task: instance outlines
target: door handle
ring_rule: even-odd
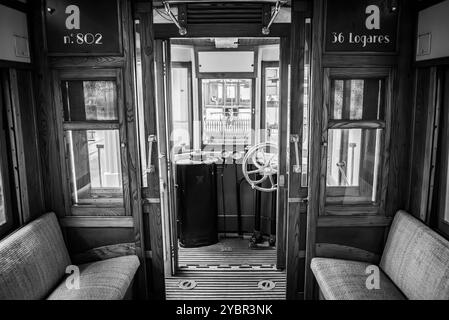
[[[153,144],[157,143],[157,139],[156,135],[149,135],[148,138],[149,148],[148,146],[147,162],[147,166],[146,173],[154,173],[155,171],[155,166],[156,165],[152,164],[152,160]]]
[[[302,172],[301,168],[299,152],[299,144],[300,140],[299,135],[291,135],[291,144],[292,142],[295,146],[295,157],[296,163],[293,167],[293,171],[298,174],[299,174]]]

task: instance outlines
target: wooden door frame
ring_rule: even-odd
[[[440,155],[439,174],[440,178],[438,190],[439,189],[437,208],[438,215],[437,220],[437,227],[439,231],[447,237],[449,237],[449,222],[446,221],[445,216],[445,211],[446,201],[449,201],[445,196],[449,187],[447,183],[447,178],[449,174],[449,166],[447,162],[449,155],[449,149],[448,145],[443,143],[449,138],[449,68],[444,69],[443,83],[440,89],[442,91],[440,96],[441,102],[441,113],[442,111],[441,120],[441,135],[440,144],[441,148]]]
[[[296,299],[301,296],[299,279],[302,277],[301,266],[304,259],[305,250],[300,250],[303,244],[299,235],[299,226],[302,233],[306,223],[301,219],[306,216],[300,212],[305,211],[305,206],[302,202],[306,194],[301,186],[301,179],[294,179],[294,183],[288,178],[289,187],[299,189],[299,198],[294,198],[294,193],[288,194],[288,188],[284,188],[286,192],[280,193],[280,197],[286,199],[277,205],[286,211],[282,222],[277,224],[278,234],[283,234],[285,238],[284,244],[288,242],[282,251],[287,252],[298,251],[299,254],[291,258],[288,254],[281,262],[287,269],[287,287],[288,299]],[[302,67],[303,55],[294,53],[296,49],[304,49],[302,38],[294,37],[290,38],[290,32],[299,36],[302,25],[300,19],[311,16],[311,7],[309,1],[299,1],[294,3],[292,10],[292,24],[274,24],[271,33],[272,37],[286,38],[282,45],[287,44],[283,56],[288,59],[284,69],[284,77],[288,80],[288,64],[291,63],[292,84],[296,76],[303,77],[295,71],[304,71]],[[159,185],[158,174],[159,168],[157,167],[151,178],[152,186],[144,191],[150,195],[155,214],[150,216],[150,227],[152,266],[158,268],[157,273],[153,272],[154,291],[165,290],[165,284],[161,267],[163,267],[162,254],[162,236],[160,204],[157,204],[159,196]],[[147,40],[142,45],[142,53],[146,56],[148,69],[144,71],[144,83],[148,85],[154,82],[154,75],[153,62],[154,56],[153,39],[180,38],[178,31],[174,25],[152,25],[152,18],[152,6],[148,3],[138,3],[136,12],[146,12],[146,23],[142,29],[147,31],[141,36]],[[210,36],[211,29],[216,37],[226,37],[238,35],[242,37],[263,37],[258,26],[227,25],[225,26],[215,26],[213,29],[194,27],[188,29],[188,37],[199,37]],[[299,108],[298,112],[292,112],[290,118],[291,128],[297,123],[295,130],[302,132],[303,117],[303,109]],[[302,102],[301,91],[292,86],[290,94],[292,105]],[[148,112],[155,117],[154,100],[154,94],[146,92],[150,107]],[[285,111],[284,119],[287,119],[288,99],[283,99],[279,107]],[[155,135],[156,133],[154,121],[146,116],[146,121]],[[291,134],[287,133],[282,147],[286,152],[290,135]],[[295,154],[290,154],[290,165],[294,164]],[[285,174],[293,169],[285,166],[283,170]],[[284,86],[284,90],[288,90],[288,86]],[[298,82],[298,87],[303,85]],[[284,93],[286,98],[289,93]],[[145,70],[145,62],[142,66]],[[288,221],[288,225],[284,222]]]
[[[288,174],[287,161],[281,161],[282,165],[280,166],[278,175],[283,176],[285,180],[284,186],[280,186],[278,190],[277,209],[277,268],[283,270],[286,268],[286,262],[287,258],[286,253],[287,241],[286,224],[288,212],[288,186],[287,181]],[[280,118],[280,122],[288,123],[288,103],[289,85],[282,86],[283,83],[288,84],[289,75],[290,53],[290,34],[280,37],[281,42],[280,49],[281,49],[280,70],[281,85]],[[165,259],[169,259],[172,255],[169,251],[175,249],[168,228],[167,221],[163,222],[165,218],[168,217],[166,213],[162,212],[162,225],[164,237]],[[287,154],[288,143],[287,142],[289,137],[288,133],[289,129],[285,126],[284,133],[279,135],[279,155]],[[174,263],[166,260],[164,264],[166,268]],[[166,41],[170,39],[158,39],[156,36],[155,41]],[[168,166],[165,166],[165,169],[160,168],[160,172],[168,170]],[[165,269],[165,276],[171,275]],[[159,87],[156,91],[157,93],[162,89]],[[154,49],[157,54],[158,50],[156,46]],[[172,37],[180,37],[177,34]],[[161,122],[158,128],[162,128]],[[171,178],[167,175],[167,181]],[[156,78],[161,75],[155,74]],[[160,136],[159,145],[162,141]],[[167,74],[171,72],[167,69]],[[158,116],[159,121],[162,118]],[[162,199],[163,202],[168,200]],[[212,37],[216,35],[208,35]],[[238,34],[234,36],[240,36]]]

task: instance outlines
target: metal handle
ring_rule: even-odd
[[[283,5],[282,1],[277,1],[274,11],[272,14],[271,18],[267,26],[263,27],[262,32],[262,34],[267,35],[269,35],[271,26],[273,24],[281,9],[282,3]]]
[[[295,153],[296,163],[293,167],[293,171],[296,173],[300,174],[302,171],[300,162],[299,149],[299,144],[300,140],[299,135],[292,135],[291,138],[291,143],[294,143],[295,145]]]
[[[155,172],[155,166],[156,165],[152,164],[152,158],[153,144],[156,143],[157,139],[158,138],[154,135],[149,135],[148,138],[149,148],[148,146],[147,163],[147,168],[146,172],[148,173],[152,173]]]

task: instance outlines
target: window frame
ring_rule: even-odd
[[[256,94],[256,78],[242,77],[239,75],[241,74],[230,73],[222,75],[221,77],[216,77],[198,78],[198,88],[199,94],[198,98],[199,106],[200,128],[200,144],[202,149],[209,147],[215,148],[223,146],[222,144],[204,144],[204,111],[206,107],[203,104],[203,80],[247,80],[251,81],[251,106],[247,109],[250,109],[251,119],[251,131],[252,129],[251,138],[251,145],[255,144],[255,134],[254,136],[255,128],[255,123],[256,119],[255,115],[256,109],[255,111],[256,106],[255,102]],[[226,145],[226,147],[231,147],[234,145]]]
[[[4,217],[6,221],[0,225],[0,238],[2,238],[12,231],[14,227],[14,216],[12,200],[10,174],[10,163],[8,158],[9,152],[7,142],[7,131],[8,129],[6,115],[3,113],[6,112],[6,106],[3,99],[5,98],[1,84],[0,86],[0,179],[2,179],[2,192],[4,199],[3,198],[5,212]]]
[[[449,236],[449,222],[445,216],[446,202],[449,202],[449,198],[448,193],[449,185],[448,181],[449,177],[449,166],[448,162],[449,158],[449,147],[447,142],[449,138],[449,68],[444,71],[444,85],[438,90],[442,90],[442,97],[439,92],[437,96],[441,96],[442,100],[441,119],[440,118],[441,128],[441,136],[439,144],[441,148],[440,154],[438,158],[439,162],[439,179],[437,197],[438,201],[436,204],[436,208],[438,215],[437,220],[437,229],[448,238]]]
[[[129,189],[130,191],[127,154],[127,145],[126,118],[124,100],[123,75],[121,69],[78,69],[74,70],[66,69],[54,71],[57,126],[60,138],[60,150],[64,150],[60,154],[60,160],[62,169],[63,186],[65,207],[67,215],[78,216],[127,216],[131,215],[131,211]],[[70,170],[70,162],[67,156],[69,151],[66,147],[67,145],[65,135],[65,131],[75,131],[78,130],[118,130],[119,135],[123,196],[123,204],[118,205],[113,203],[109,204],[105,203],[104,204],[74,205],[72,203],[71,190],[69,174]],[[64,117],[62,88],[61,85],[63,81],[114,81],[116,86],[117,112],[118,120],[107,121],[97,120],[75,121],[65,121]]]
[[[278,61],[262,61],[261,68],[261,102],[260,123],[260,127],[261,131],[266,130],[266,103],[267,105],[266,96],[266,73],[267,75],[266,69],[271,68],[278,68],[280,73],[280,62]],[[265,141],[266,137],[264,135],[260,137],[261,141]],[[279,97],[280,95],[280,85],[279,87]]]
[[[386,214],[386,199],[388,182],[391,134],[391,125],[392,95],[391,91],[393,79],[393,70],[389,68],[324,68],[324,90],[323,113],[322,131],[321,188],[321,199],[323,210],[321,216],[381,216]],[[333,129],[382,129],[380,145],[380,153],[382,157],[380,164],[379,175],[379,199],[377,203],[373,204],[366,203],[354,204],[346,204],[328,203],[327,198],[329,188],[327,185],[327,169],[328,153],[329,131]],[[380,79],[384,80],[384,120],[330,120],[331,104],[331,82],[336,79],[341,80],[374,79]],[[334,192],[339,188],[347,189],[342,187],[335,187]]]
[[[189,89],[188,96],[189,96],[188,103],[189,104],[188,109],[189,114],[188,115],[189,123],[190,145],[190,149],[194,149],[194,130],[193,126],[194,120],[194,113],[193,104],[194,106],[193,97],[193,73],[192,62],[171,62],[171,71],[173,71],[173,69],[187,69],[188,79],[188,91]]]

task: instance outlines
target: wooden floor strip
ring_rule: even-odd
[[[180,272],[176,276],[166,278],[166,290],[167,300],[286,300],[286,274],[282,271],[259,271],[249,270],[247,271],[214,271],[194,272],[186,271]],[[265,291],[257,287],[260,280],[270,280],[276,283],[275,288],[269,291]],[[179,287],[180,282],[184,280],[194,280],[197,284],[195,288],[191,290],[184,290]]]
[[[250,249],[248,240],[236,238],[237,239],[223,239],[217,244],[209,246],[197,248],[179,248],[178,257],[179,258],[178,263],[180,267],[201,266],[240,266],[244,265],[255,266],[264,266],[273,268],[276,264],[276,256],[277,252],[275,248],[271,247],[260,249]]]

